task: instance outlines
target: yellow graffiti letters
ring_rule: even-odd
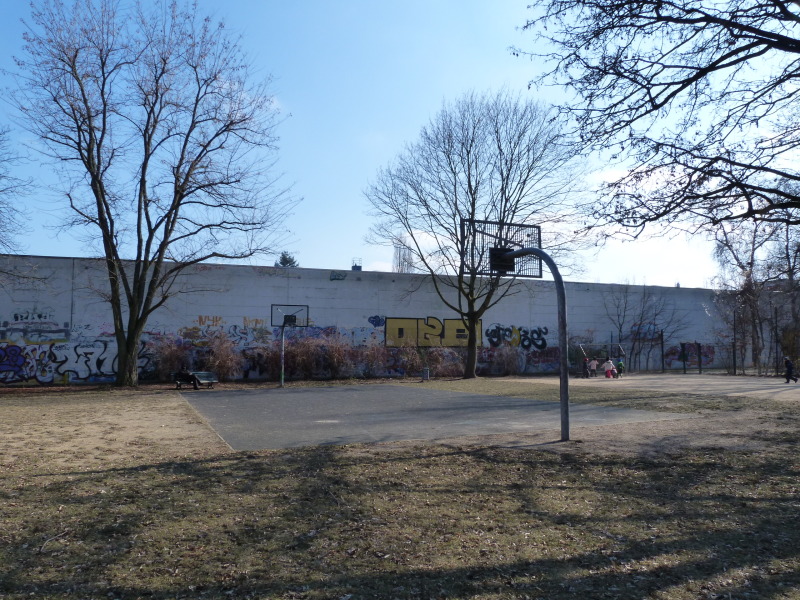
[[[449,347],[466,346],[468,337],[467,327],[461,319],[447,319],[441,320],[435,317],[419,318],[389,318],[385,319],[385,328],[386,346],[391,347],[411,346],[422,347],[444,346]],[[479,321],[477,329],[478,345],[481,345],[481,325]]]
[[[220,316],[214,315],[199,315],[197,321],[200,326],[206,326],[219,327],[225,323],[224,319]]]
[[[268,324],[267,320],[263,318],[255,318],[243,317],[243,327],[252,328],[265,328]]]

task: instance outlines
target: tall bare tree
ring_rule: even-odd
[[[795,358],[800,356],[800,232],[787,218],[787,222],[777,224],[767,253],[765,270],[768,276],[769,284],[773,295],[780,294],[781,310],[784,318],[781,339],[784,352]]]
[[[253,81],[248,61],[221,25],[199,16],[196,2],[142,3],[129,8],[115,0],[45,0],[33,3],[25,39],[25,55],[17,60],[20,84],[16,100],[23,124],[43,141],[43,151],[62,169],[73,225],[87,226],[103,247],[118,354],[117,384],[128,386],[138,382],[137,353],[146,320],[177,290],[176,277],[189,266],[213,259],[240,259],[271,250],[271,237],[292,200],[270,173],[274,159],[277,112],[266,81]]]
[[[779,230],[773,223],[754,222],[720,224],[715,230],[715,257],[720,267],[720,272],[717,278],[717,287],[723,292],[720,296],[727,301],[718,304],[738,314],[739,330],[749,334],[751,352],[755,370],[760,376],[764,367],[767,333],[765,329],[771,316],[768,305],[771,301],[768,296],[771,277],[766,259],[769,247],[777,241]],[[733,314],[728,317],[733,325]]]
[[[518,223],[550,224],[549,236],[543,243],[553,255],[575,244],[575,238],[564,225],[568,211],[568,200],[579,178],[565,170],[575,157],[553,114],[545,107],[506,92],[492,94],[469,93],[443,108],[422,130],[418,140],[407,147],[391,165],[383,169],[365,193],[378,219],[372,230],[373,240],[399,247],[410,253],[417,268],[429,274],[439,296],[446,305],[462,317],[468,332],[465,378],[476,376],[478,324],[483,314],[512,290],[513,278],[481,277],[474,247],[474,233],[469,227],[462,232],[461,219],[492,220],[503,224]],[[554,235],[560,226],[562,235]]]
[[[8,129],[0,129],[0,251],[11,253],[19,250],[18,239],[22,226],[24,211],[21,199],[21,194],[26,186],[26,182],[20,178],[15,176],[13,172],[13,167],[17,160],[17,155],[12,151]]]
[[[662,339],[671,340],[678,339],[687,330],[687,318],[675,305],[666,294],[662,294],[657,287],[637,286],[627,283],[613,287],[611,291],[603,294],[603,302],[606,314],[618,337],[619,344],[626,348],[626,355],[629,369],[651,369],[651,355],[660,347]]]
[[[562,108],[578,120],[581,136],[587,147],[618,155],[628,173],[608,187],[611,210],[597,216],[638,232],[650,222],[708,224],[749,219],[772,221],[785,219],[783,210],[800,208],[799,187],[788,184],[800,182],[800,170],[794,156],[800,148],[800,121],[797,117],[797,79],[800,74],[800,5],[793,1],[747,2],[732,0],[713,2],[645,0],[543,0],[533,5],[536,12],[525,28],[538,34],[539,50],[529,52],[550,64],[536,81],[557,81],[575,93]],[[791,223],[800,224],[800,212],[794,212]]]

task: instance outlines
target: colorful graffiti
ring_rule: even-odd
[[[114,380],[116,373],[116,347],[111,341],[97,339],[90,342],[28,344],[22,345],[7,342],[0,344],[0,382],[8,384],[13,383],[37,383],[41,384],[79,382],[109,382]],[[139,367],[146,368],[147,358],[143,355]]]
[[[440,320],[434,317],[425,318],[385,318],[385,343],[387,347],[400,347],[405,346],[428,347],[442,346],[447,347],[461,347],[466,346],[468,337],[466,325],[461,319],[448,319]],[[478,326],[478,345],[482,344],[480,335],[481,325],[479,321]]]
[[[544,350],[548,346],[546,337],[549,332],[548,327],[538,327],[532,328],[513,326],[506,326],[495,323],[488,327],[485,331],[486,340],[491,347],[498,347],[504,345],[515,347],[519,347],[525,350]]]
[[[543,350],[523,350],[518,347],[506,346],[494,347],[480,347],[478,357],[479,372],[486,375],[504,375],[512,373],[525,374],[533,374],[557,372],[560,367],[560,353],[558,347],[550,347]],[[508,368],[509,350],[512,354],[514,365],[513,371]]]
[[[465,347],[467,343],[467,331],[462,319],[416,318],[390,318],[377,314],[368,317],[363,327],[314,326],[293,328],[271,327],[265,317],[243,317],[239,323],[229,324],[233,319],[219,315],[204,314],[196,316],[192,324],[174,331],[166,324],[155,323],[143,334],[139,354],[140,376],[144,379],[155,376],[158,344],[166,336],[174,339],[175,343],[187,345],[196,358],[201,359],[213,336],[223,331],[231,339],[246,361],[243,377],[251,379],[267,376],[271,354],[282,335],[288,344],[306,339],[321,340],[337,340],[353,347],[374,348],[387,351],[380,363],[370,364],[368,370],[375,374],[400,374],[404,371],[405,358],[397,353],[407,349],[447,351]],[[0,384],[35,383],[43,384],[66,383],[112,382],[116,375],[117,351],[110,324],[72,326],[56,322],[52,310],[23,311],[17,310],[13,319],[0,323]],[[551,355],[547,340],[548,329],[543,327],[532,328],[494,324],[483,331],[479,322],[478,336],[479,360],[484,372],[493,372],[494,353],[505,350],[502,360],[516,362],[516,372],[543,372],[557,369],[558,361],[557,352]]]

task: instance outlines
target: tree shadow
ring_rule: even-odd
[[[393,450],[363,445],[351,447],[322,446],[288,451],[255,452],[98,470],[35,474],[5,481],[0,493],[5,507],[0,592],[10,599],[37,594],[55,598],[248,598],[439,598],[542,598],[749,597],[770,598],[800,588],[800,526],[797,510],[796,466],[782,454],[764,457],[708,449],[655,458],[588,457],[580,453],[422,445]]]

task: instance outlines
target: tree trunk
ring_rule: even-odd
[[[132,317],[128,319],[127,327],[127,331],[119,331],[116,336],[118,346],[117,353],[117,371],[115,385],[121,387],[134,387],[138,386],[138,356],[142,332],[146,321],[143,319],[137,319]]]
[[[117,369],[115,385],[119,387],[134,387],[138,385],[138,343],[131,343],[127,342],[118,345],[117,360]]]
[[[751,329],[750,333],[751,337],[751,343],[753,363],[755,373],[760,376],[764,374],[763,363],[763,353],[764,349],[759,324],[759,316],[756,311],[751,308],[750,314],[751,318]]]
[[[467,355],[465,360],[464,379],[477,378],[477,342],[478,338],[477,331],[478,319],[472,315],[467,315],[467,322],[468,333],[467,346]]]

